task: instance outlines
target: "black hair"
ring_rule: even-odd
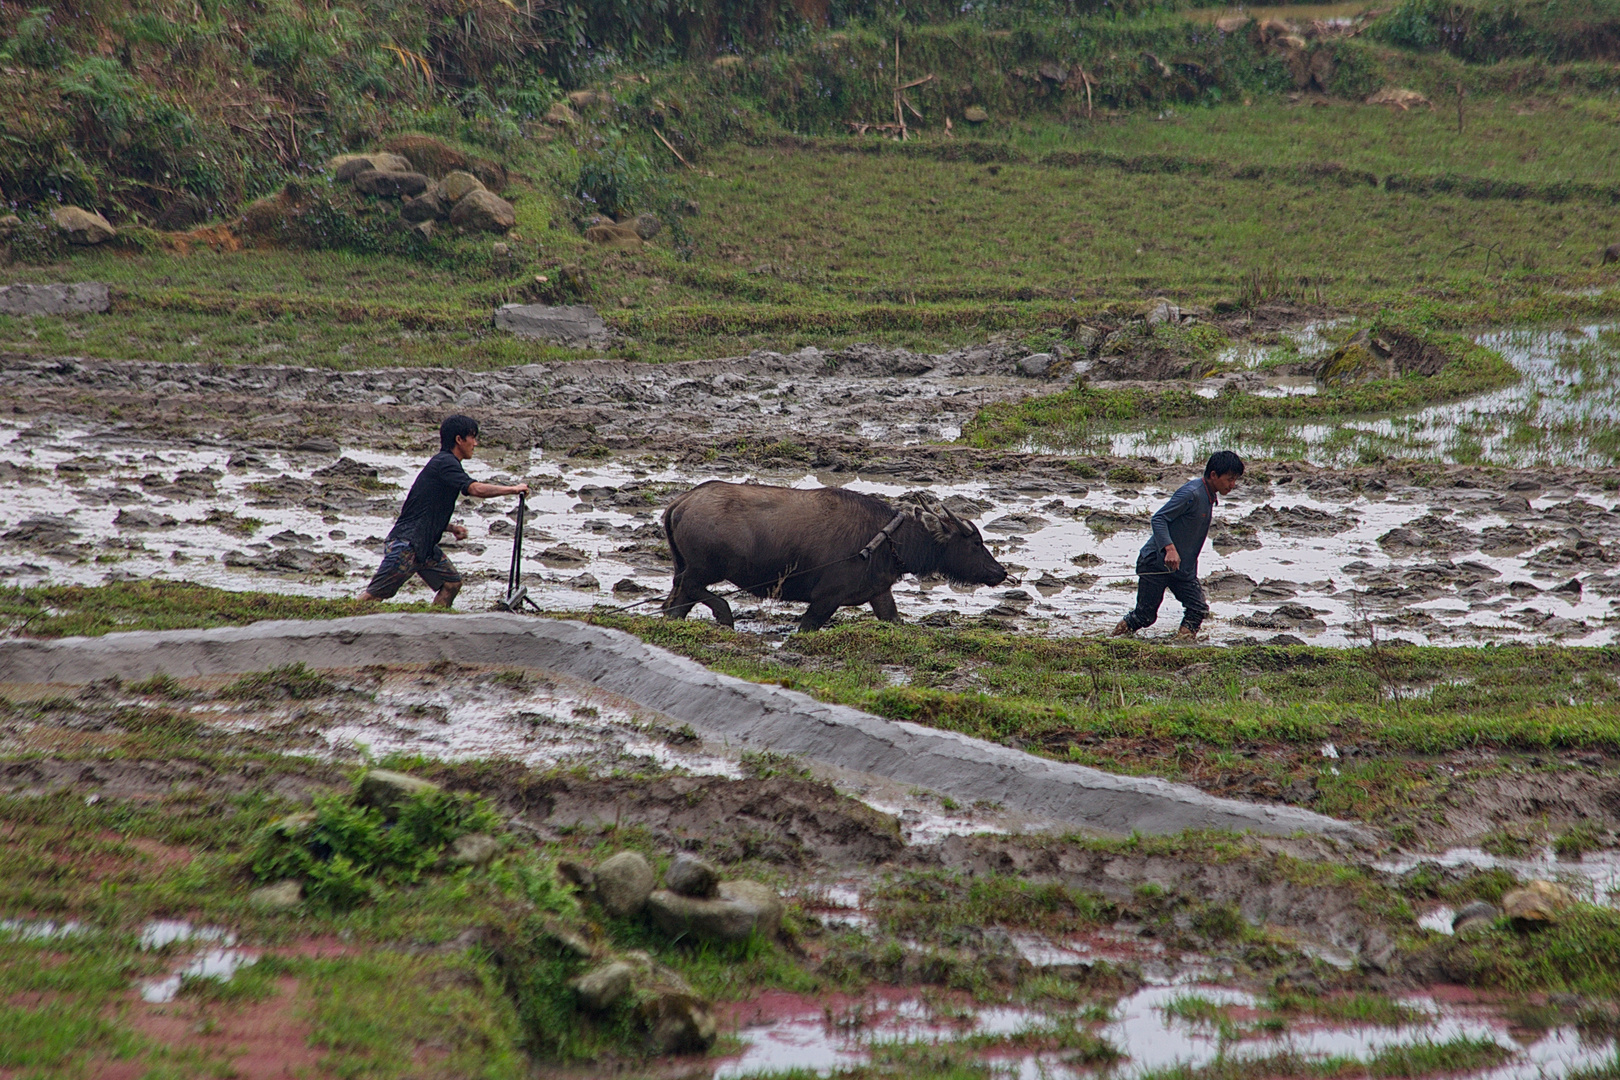
[[[1205,476],[1216,475],[1231,475],[1242,476],[1245,470],[1244,462],[1235,452],[1228,450],[1220,450],[1211,455],[1206,465]]]
[[[458,437],[469,436],[479,435],[479,426],[476,420],[468,416],[458,414],[447,417],[442,423],[440,429],[441,451],[453,451]]]

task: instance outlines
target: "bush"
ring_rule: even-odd
[[[1557,64],[1576,60],[1620,60],[1620,0],[1476,0],[1460,3],[1450,0],[1408,0],[1370,27],[1370,37],[1419,51],[1443,50],[1469,62],[1490,63],[1513,58],[1538,58]]]
[[[483,798],[438,790],[409,799],[391,824],[377,808],[357,805],[351,794],[316,798],[313,823],[304,824],[289,818],[266,827],[256,836],[250,860],[251,871],[261,880],[302,879],[308,896],[336,908],[350,908],[371,898],[377,886],[413,882],[440,860],[447,845],[466,833],[493,830],[501,824],[498,816]]]

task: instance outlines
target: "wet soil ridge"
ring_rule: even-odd
[[[0,682],[82,684],[105,678],[142,679],[161,673],[178,678],[257,671],[297,662],[322,669],[446,660],[556,671],[578,677],[684,722],[708,736],[923,787],[964,803],[991,803],[1058,824],[1115,833],[1172,834],[1191,829],[1227,830],[1276,835],[1309,833],[1362,845],[1376,838],[1365,828],[1287,806],[1258,806],[1209,796],[1189,787],[1150,778],[1121,777],[1077,765],[1050,761],[970,737],[876,717],[847,707],[823,704],[801,693],[721,675],[621,632],[572,622],[497,615],[386,614],[314,623],[283,621],[212,631],[137,632],[92,639],[0,642]]]
[[[824,352],[812,346],[788,355],[763,350],[743,357],[659,364],[602,359],[516,366],[490,372],[422,368],[334,371],[275,365],[208,366],[2,354],[11,396],[74,389],[105,395],[251,396],[290,404],[546,410],[526,436],[545,449],[570,449],[590,441],[615,448],[643,444],[647,436],[729,433],[757,428],[764,417],[791,423],[794,433],[847,432],[899,440],[950,437],[987,402],[1016,400],[1050,388],[1020,372],[1018,362],[1029,350],[1012,343],[993,343],[935,355],[865,344]],[[894,424],[897,404],[910,424]]]

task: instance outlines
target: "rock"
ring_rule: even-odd
[[[544,122],[556,126],[577,126],[580,122],[580,117],[571,106],[563,102],[557,102],[551,106],[543,116]]]
[[[593,955],[593,951],[587,939],[581,931],[555,918],[548,918],[542,925],[542,935],[555,943],[564,950],[582,959],[588,959]]]
[[[289,910],[296,907],[303,901],[303,887],[301,882],[295,879],[288,879],[254,890],[249,894],[248,902],[251,907],[263,913],[275,913]]]
[[[0,314],[20,316],[57,315],[106,312],[110,305],[108,287],[103,283],[86,282],[84,283],[32,285],[22,284],[0,287]]]
[[[486,189],[479,189],[466,194],[455,205],[450,214],[450,223],[458,227],[478,231],[503,233],[515,225],[515,211],[510,203]]]
[[[564,859],[557,862],[556,867],[558,878],[584,891],[588,891],[594,888],[595,877],[594,872],[590,867],[573,860]]]
[[[469,160],[467,170],[484,185],[487,190],[498,195],[506,189],[508,182],[508,173],[501,163],[488,159],[474,158]]]
[[[1474,901],[1461,908],[1453,917],[1452,930],[1455,935],[1460,935],[1490,928],[1501,913],[1494,905],[1484,901]]]
[[[594,1012],[604,1012],[630,992],[635,971],[631,964],[621,961],[614,961],[592,969],[574,980],[571,985],[585,1008]]]
[[[1562,912],[1575,903],[1574,895],[1564,886],[1542,879],[1534,879],[1521,888],[1508,891],[1502,898],[1503,913],[1509,918],[1520,924],[1557,922]]]
[[[436,221],[426,220],[417,223],[411,226],[410,232],[416,235],[425,241],[431,241],[435,234],[437,229]]]
[[[430,183],[429,177],[421,173],[405,171],[399,172],[377,170],[373,168],[357,172],[352,181],[355,189],[365,194],[382,197],[416,196],[425,191]]]
[[[114,523],[118,528],[139,529],[147,529],[171,527],[177,524],[175,517],[144,509],[124,509],[117,514]]]
[[[453,171],[467,168],[468,159],[466,155],[435,138],[424,135],[402,135],[394,138],[383,144],[383,149],[406,159],[408,163],[407,169],[417,171],[436,179],[441,178]]]
[[[1216,18],[1215,25],[1218,30],[1225,34],[1231,34],[1239,32],[1249,26],[1253,21],[1252,17],[1246,14],[1236,14]]]
[[[1061,65],[1050,61],[1042,61],[1037,68],[1037,74],[1041,79],[1060,84],[1067,82],[1069,75],[1068,69]]]
[[[12,235],[22,227],[22,220],[17,214],[7,214],[0,217],[0,241],[8,240]]]
[[[1048,374],[1054,362],[1054,356],[1049,353],[1034,353],[1022,359],[1019,363],[1019,370],[1026,375],[1039,377]]]
[[[614,916],[627,916],[640,911],[653,891],[655,880],[654,871],[644,856],[635,852],[625,851],[612,856],[597,866],[594,872],[596,897],[604,909]]]
[[[647,908],[654,924],[671,936],[688,936],[702,940],[725,941],[742,941],[757,933],[767,937],[774,936],[779,928],[784,906],[773,890],[754,881],[721,882],[716,899],[703,899],[686,896],[667,890],[654,891],[647,900]]]
[[[457,838],[451,845],[446,855],[446,862],[452,866],[482,867],[491,862],[500,850],[500,844],[494,837],[480,833],[469,833]]]
[[[393,172],[408,173],[414,171],[412,163],[406,158],[400,155],[391,153],[374,153],[359,155],[339,155],[329,160],[327,166],[333,173],[335,179],[341,182],[353,180],[359,173],[370,169],[383,172]]]
[[[426,222],[444,218],[448,212],[448,208],[437,185],[432,185],[416,198],[406,198],[402,204],[400,214],[403,219],[410,222]]]
[[[73,206],[63,206],[52,210],[52,218],[69,243],[82,246],[92,246],[117,236],[117,230],[100,214]]]
[[[611,105],[614,100],[610,94],[604,91],[586,90],[578,90],[566,94],[569,103],[576,108],[586,108],[599,105]]]
[[[1404,111],[1414,107],[1429,106],[1431,101],[1419,92],[1408,89],[1386,87],[1379,90],[1365,99],[1368,105],[1385,105]]]
[[[580,591],[589,591],[594,592],[600,590],[600,582],[595,576],[588,573],[583,573],[568,580],[565,584],[568,588]]]
[[[642,247],[643,241],[634,224],[605,223],[592,226],[585,231],[585,240],[615,250],[634,250]]]
[[[640,213],[629,223],[642,241],[651,241],[662,229],[662,222],[656,215],[649,213]]]
[[[1603,251],[1601,257],[1601,265],[1607,265],[1614,262],[1620,261],[1620,243],[1615,243],[1607,246]],[[4,224],[1,220],[0,224]]]
[[[278,819],[270,824],[269,829],[289,839],[295,838],[305,833],[316,822],[318,815],[313,811],[305,811],[300,813],[290,814]]]
[[[453,205],[472,192],[485,189],[483,183],[476,177],[465,171],[453,171],[443,177],[438,186],[445,199]]]
[[[965,108],[962,115],[964,120],[971,123],[977,124],[986,122],[989,118],[988,112],[983,108],[979,106],[970,106]]]
[[[1314,377],[1327,384],[1352,385],[1371,380],[1392,378],[1394,374],[1388,351],[1383,349],[1363,329],[1319,362],[1312,373]]]
[[[713,898],[718,894],[719,876],[714,867],[702,860],[686,853],[678,854],[664,873],[665,888],[684,897]]]
[[[495,327],[520,337],[539,339],[575,347],[583,347],[606,341],[608,328],[594,308],[586,305],[559,306],[507,304],[495,312]]]
[[[396,818],[400,808],[412,798],[440,790],[437,784],[404,774],[387,770],[374,769],[367,772],[360,781],[357,790],[357,798],[360,803],[378,808],[390,819]]]
[[[664,989],[655,993],[641,1005],[641,1014],[649,1029],[648,1050],[655,1055],[704,1051],[714,1042],[717,1026],[705,1003],[688,989]]]

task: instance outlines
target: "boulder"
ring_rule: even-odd
[[[412,172],[414,168],[410,160],[400,155],[391,153],[372,153],[338,155],[328,160],[327,167],[338,182],[350,181],[362,171],[371,170],[386,172]]]
[[[1047,375],[1050,371],[1055,359],[1051,353],[1033,353],[1019,361],[1019,371],[1025,375],[1039,377]]]
[[[430,180],[425,174],[409,171],[383,171],[374,168],[363,170],[355,174],[352,179],[354,188],[364,194],[383,197],[418,196],[428,188]]]
[[[1455,935],[1469,934],[1489,928],[1502,913],[1493,905],[1484,901],[1473,901],[1457,911],[1452,922],[1452,930]]]
[[[1566,887],[1543,879],[1537,879],[1529,882],[1521,888],[1511,890],[1502,897],[1502,912],[1517,924],[1556,923],[1564,911],[1575,903],[1575,897]]]
[[[688,989],[664,988],[653,992],[640,1006],[641,1015],[648,1028],[648,1051],[655,1055],[705,1051],[713,1042],[717,1033],[716,1023],[705,1002]]]
[[[645,241],[651,241],[663,228],[661,220],[656,216],[650,213],[640,213],[629,223],[641,239]]]
[[[630,250],[639,249],[643,243],[642,238],[634,225],[607,222],[587,228],[584,235],[587,241],[615,250]]]
[[[451,866],[482,867],[491,862],[500,851],[500,843],[494,837],[481,833],[469,833],[457,838],[451,845],[445,856],[447,864]]]
[[[664,882],[666,889],[682,896],[702,898],[712,898],[718,895],[719,876],[715,868],[703,860],[688,854],[678,854],[664,873]]]
[[[411,226],[410,231],[424,241],[432,240],[436,232],[436,222],[432,220],[423,220]]]
[[[438,139],[424,135],[402,135],[394,138],[383,144],[383,150],[407,159],[410,169],[423,173],[434,179],[442,178],[452,171],[466,168],[468,160],[467,156]]]
[[[575,347],[584,347],[607,340],[607,326],[594,309],[587,305],[564,305],[560,306],[507,304],[495,312],[495,327],[520,337],[538,339]]]
[[[93,246],[116,236],[117,231],[107,220],[98,213],[73,206],[63,206],[52,210],[52,218],[69,243],[84,246]]]
[[[615,916],[627,916],[640,911],[653,891],[656,875],[645,857],[635,852],[625,851],[610,857],[595,868],[594,874],[596,895],[603,908]]]
[[[576,109],[602,105],[611,105],[614,100],[610,94],[604,91],[588,90],[577,90],[567,94],[567,100]]]
[[[402,204],[400,214],[403,219],[410,222],[429,222],[444,218],[448,213],[448,207],[440,192],[439,185],[435,184],[427,188],[421,195],[414,198],[406,198]]]
[[[563,102],[557,102],[548,109],[543,118],[544,122],[557,126],[576,126],[580,121],[580,117],[571,106]]]
[[[439,785],[425,780],[389,770],[374,769],[367,772],[359,782],[356,795],[359,803],[380,809],[389,820],[397,817],[399,809],[412,798],[440,790]]]
[[[989,118],[988,112],[983,108],[979,106],[970,106],[963,110],[963,119],[971,123],[977,124],[986,122]]]
[[[577,928],[554,918],[545,920],[542,929],[541,936],[555,943],[564,951],[582,959],[589,959],[593,954],[593,950],[584,934]]]
[[[1232,34],[1244,30],[1254,21],[1249,14],[1235,14],[1217,18],[1214,25],[1222,34]]]
[[[485,189],[483,184],[478,178],[467,172],[458,170],[446,174],[437,186],[447,202],[453,205],[472,192]]]
[[[479,231],[504,233],[515,224],[515,211],[510,203],[485,188],[467,194],[456,203],[450,214],[450,224],[463,228]]]
[[[645,902],[652,920],[666,935],[716,941],[742,941],[756,932],[769,938],[777,933],[783,912],[783,904],[773,889],[754,881],[721,882],[716,899],[707,899],[685,896],[666,889],[653,892]]]
[[[303,887],[301,882],[295,879],[287,879],[252,891],[248,898],[249,906],[262,913],[275,913],[289,910],[296,907],[303,901]]]
[[[93,282],[84,283],[33,285],[22,284],[0,287],[0,314],[19,316],[58,315],[106,312],[110,303],[108,289],[105,284]]]
[[[571,985],[584,1007],[592,1012],[604,1012],[630,992],[636,969],[630,964],[623,961],[614,961],[594,968],[574,980]]]
[[[1414,107],[1429,106],[1431,101],[1417,91],[1403,88],[1386,87],[1377,91],[1365,99],[1368,105],[1385,105],[1404,111]]]
[[[489,190],[498,194],[506,189],[508,182],[508,172],[501,163],[488,159],[474,158],[469,160],[467,171],[477,178]]]

